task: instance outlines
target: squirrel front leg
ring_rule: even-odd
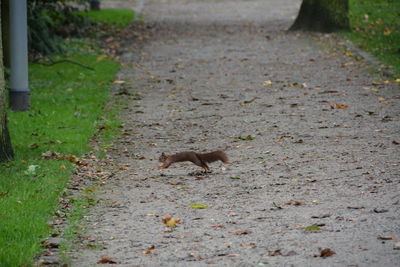
[[[209,168],[207,164],[204,163],[204,166],[202,166],[204,169],[204,173],[211,173],[212,172]]]
[[[168,168],[171,164],[170,162],[166,161],[162,164],[162,165],[157,168],[160,169],[164,169]]]

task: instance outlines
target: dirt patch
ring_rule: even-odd
[[[368,64],[339,45],[334,36],[285,32],[298,10],[299,1],[223,1],[165,0],[147,2],[144,8],[147,28],[153,34],[140,49],[132,45],[121,58],[128,63],[120,72],[118,79],[126,82],[125,93],[131,102],[122,115],[125,122],[123,132],[110,155],[124,169],[112,177],[104,187],[101,204],[94,208],[88,223],[91,239],[102,245],[103,249],[82,249],[76,252],[73,266],[93,266],[105,257],[123,266],[202,266],[209,264],[220,266],[292,266],[395,266],[400,259],[400,250],[394,249],[399,235],[399,131],[400,91],[393,78],[385,78],[371,72]],[[211,164],[212,174],[198,175],[199,168],[192,164],[177,164],[165,170],[157,170],[160,152],[174,153],[186,150],[203,151],[225,150],[231,161],[230,165]],[[164,222],[167,212],[179,221],[169,228]]]

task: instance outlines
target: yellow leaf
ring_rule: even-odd
[[[395,81],[395,82],[400,83],[400,78],[397,78]]]
[[[108,56],[104,54],[99,56],[96,58],[96,61],[99,62],[103,60]]]
[[[117,84],[122,84],[126,82],[122,80],[121,80],[116,80],[112,83]]]
[[[386,28],[384,32],[384,35],[387,36],[391,34],[392,32],[392,30],[388,28]]]
[[[209,207],[207,206],[202,204],[194,203],[189,203],[188,206],[192,207],[190,208],[199,209],[205,209]]]
[[[378,97],[378,101],[382,104],[389,104],[389,103],[386,99],[382,97]]]
[[[346,51],[344,55],[348,57],[349,57],[353,56],[351,52],[347,51],[347,53]]]
[[[265,81],[263,82],[263,86],[267,86],[265,87],[270,86],[272,85],[272,81],[270,80]]]
[[[168,213],[164,215],[162,219],[162,222],[168,226],[169,227],[173,227],[180,223],[180,219],[175,217],[172,217],[172,215]]]
[[[371,91],[374,92],[379,92],[379,89],[375,88],[372,88]]]

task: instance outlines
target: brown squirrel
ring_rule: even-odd
[[[215,152],[206,153],[202,154],[193,152],[182,152],[172,155],[166,155],[163,152],[159,158],[159,161],[163,163],[158,169],[163,169],[168,168],[172,164],[176,162],[180,162],[189,161],[203,168],[205,173],[211,172],[207,164],[208,163],[214,162],[219,160],[226,164],[228,162],[228,158],[225,152],[221,151],[213,151]]]

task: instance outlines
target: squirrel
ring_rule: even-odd
[[[176,162],[180,162],[189,161],[203,168],[205,173],[209,173],[211,172],[207,164],[208,163],[214,162],[219,160],[226,164],[229,162],[228,158],[225,152],[221,151],[217,151],[201,154],[190,151],[188,152],[182,152],[175,154],[171,155],[167,155],[163,152],[159,158],[159,161],[163,163],[158,169],[163,169],[167,168],[172,164]]]

